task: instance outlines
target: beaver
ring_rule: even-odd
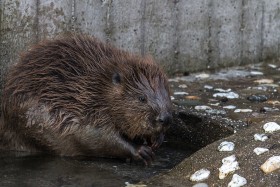
[[[76,156],[80,155],[102,157],[131,158],[144,161],[145,165],[151,163],[155,156],[154,152],[160,146],[163,141],[165,133],[172,121],[172,107],[167,76],[151,56],[142,56],[130,53],[103,42],[92,36],[80,34],[71,34],[71,35],[43,41],[32,47],[21,55],[18,63],[11,67],[8,73],[2,96],[2,121],[0,128],[1,148],[10,150],[36,152],[46,152],[66,156]]]

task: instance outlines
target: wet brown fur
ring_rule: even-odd
[[[163,72],[150,56],[144,58],[125,52],[114,47],[103,43],[93,37],[81,35],[73,35],[52,40],[46,40],[33,47],[23,54],[17,64],[10,69],[3,92],[2,101],[2,121],[0,128],[1,148],[28,151],[48,151],[56,154],[72,156],[77,155],[88,155],[112,157],[127,157],[137,153],[136,144],[132,141],[136,138],[145,138],[150,139],[155,138],[167,129],[156,122],[157,116],[162,113],[171,113],[171,106],[167,78]],[[138,98],[142,96],[147,100],[141,103]]]

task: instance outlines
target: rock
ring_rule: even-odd
[[[239,164],[236,160],[236,156],[235,155],[231,155],[231,156],[224,158],[222,161],[223,164],[222,165],[219,169],[219,179],[223,179],[229,174],[234,172],[239,169]]]
[[[237,93],[233,92],[228,92],[226,93],[217,93],[213,94],[213,97],[225,97],[229,99],[232,99],[239,98],[239,95]]]
[[[226,105],[228,106],[223,106],[224,109],[235,109],[237,107],[233,105]]]
[[[263,75],[263,72],[255,71],[251,71],[250,74],[252,76],[258,76]]]
[[[256,80],[253,82],[260,84],[270,84],[274,82],[274,80],[272,79],[258,79],[260,80]]]
[[[177,91],[179,92],[175,92],[172,94],[177,95],[188,95],[188,93],[186,92],[181,92]]]
[[[223,142],[218,146],[218,150],[221,151],[233,151],[234,150],[234,146],[235,146],[233,142],[223,141],[225,142]]]
[[[204,86],[205,89],[209,89],[209,90],[213,89],[213,86],[207,85]]]
[[[247,99],[252,102],[263,102],[268,100],[268,97],[264,95],[250,95],[252,96],[248,96]]]
[[[269,137],[264,134],[255,134],[254,137],[255,140],[258,141],[262,141],[263,142],[268,139],[268,138]]]
[[[231,91],[231,89],[230,88],[226,90],[221,88],[215,88],[214,91],[222,92],[226,92],[226,93]]]
[[[280,150],[279,141],[280,143],[280,133],[275,133],[263,142],[254,140],[254,134],[258,134],[263,128],[264,121],[258,121],[257,123],[241,131],[239,131],[235,134],[206,146],[187,158],[174,168],[170,172],[156,176],[145,183],[149,186],[157,187],[166,186],[176,186],[182,187],[195,185],[195,183],[189,180],[189,177],[196,171],[202,168],[206,168],[212,173],[207,180],[207,184],[210,186],[227,186],[231,180],[228,176],[224,180],[219,180],[218,175],[221,160],[227,156],[228,152],[220,152],[216,150],[222,141],[234,142],[235,146],[234,153],[238,158],[238,162],[240,167],[237,174],[247,179],[247,186],[262,186],[271,187],[278,186],[279,184],[280,169],[272,171],[268,176],[259,168],[268,158],[279,154]],[[257,147],[263,147],[261,146],[269,147],[269,151],[264,154],[257,155],[252,151]],[[274,117],[270,117],[272,121],[280,118],[278,114]]]
[[[212,108],[208,106],[204,105],[200,105],[202,106],[195,106],[195,109],[198,110],[212,110]]]
[[[244,113],[251,112],[254,110],[250,109],[237,109],[233,111],[236,113],[242,113],[240,112]]]
[[[254,149],[254,152],[258,155],[259,155],[268,151],[270,150],[266,148],[264,148],[258,147]]]
[[[232,179],[228,185],[228,187],[239,187],[243,186],[247,184],[247,180],[243,177],[240,176],[236,174],[234,174],[232,178]]]
[[[280,167],[280,156],[274,156],[270,157],[263,165],[262,164],[260,168],[261,168],[263,172],[267,174],[279,169]]]
[[[182,84],[182,85],[177,86],[180,88],[187,88],[187,85],[186,84]]]
[[[197,182],[202,181],[208,178],[210,174],[210,171],[206,169],[201,169],[195,172],[195,173],[191,175],[190,179],[191,181],[195,181]]]
[[[275,122],[270,122],[266,123],[263,127],[263,128],[265,131],[266,132],[270,132],[270,133],[280,130],[280,125],[279,125]]]
[[[210,77],[210,75],[206,73],[202,73],[197,75],[194,77],[201,79],[205,79]]]
[[[205,183],[198,183],[192,186],[193,187],[207,187],[209,186]]]

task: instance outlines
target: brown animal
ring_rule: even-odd
[[[131,158],[143,160],[148,165],[154,158],[154,151],[163,141],[164,133],[170,124],[171,120],[171,104],[167,78],[163,72],[151,57],[139,57],[107,45],[92,37],[80,35],[71,35],[71,36],[43,42],[33,47],[22,55],[18,63],[10,69],[3,92],[2,103],[2,122],[0,128],[1,148],[20,151],[45,151],[50,153],[68,156],[86,155],[90,156],[107,157]]]

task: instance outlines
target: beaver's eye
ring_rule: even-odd
[[[140,96],[138,97],[139,101],[144,103],[145,101],[146,103],[146,97],[142,95],[143,96]]]

